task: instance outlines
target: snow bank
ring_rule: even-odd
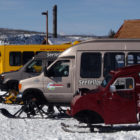
[[[23,34],[23,33],[21,34],[11,34],[13,35],[9,34],[5,35],[5,34],[2,35],[1,33],[0,38],[0,45],[4,45],[17,44],[42,44],[43,41],[46,36],[45,34],[27,34],[29,33]],[[85,40],[93,38],[96,38],[93,36],[94,37],[90,36],[92,37],[84,36],[73,36],[75,35],[71,36],[64,36],[58,35],[58,37],[57,38],[53,38],[52,35],[49,35],[49,36],[48,40],[49,44],[61,44],[70,42],[74,42],[76,40]]]

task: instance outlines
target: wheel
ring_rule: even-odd
[[[90,124],[103,123],[104,121],[102,117],[97,113],[89,110],[84,110],[80,112],[75,115],[74,118],[75,118],[79,121],[83,123],[85,123],[89,125]]]
[[[26,95],[26,99],[24,96],[23,105],[23,109],[24,111],[27,115],[27,117],[36,116],[34,115],[40,114],[43,118],[43,114],[47,113],[43,110],[44,105],[42,104],[41,103],[39,99],[35,96],[31,94],[27,94],[29,95]]]

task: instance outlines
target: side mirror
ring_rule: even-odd
[[[111,85],[110,88],[110,92],[115,92],[116,90],[116,89],[115,85]]]
[[[47,65],[44,69],[44,75],[48,77],[51,77],[52,75],[51,71],[49,70],[47,70]]]
[[[34,72],[33,71],[33,68],[30,68],[26,67],[25,72],[30,73]]]

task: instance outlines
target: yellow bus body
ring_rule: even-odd
[[[67,44],[55,45],[1,45],[0,48],[0,74],[4,72],[14,71],[17,70],[23,66],[22,62],[20,65],[16,66],[12,65],[11,67],[10,63],[10,54],[16,52],[22,54],[28,52],[33,52],[34,54],[34,55],[38,52],[46,51],[47,52],[61,52],[68,48],[72,46],[74,44],[68,43]]]

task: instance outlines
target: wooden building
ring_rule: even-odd
[[[133,20],[125,20],[123,24],[117,32],[114,37],[115,38],[140,38],[140,19],[137,19]]]

